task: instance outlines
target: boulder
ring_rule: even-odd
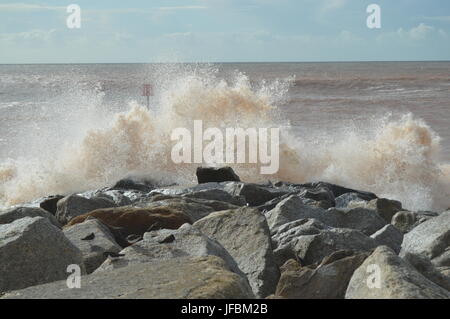
[[[92,211],[101,208],[105,208],[116,207],[115,203],[111,200],[106,198],[100,197],[94,197],[89,199],[78,195],[69,195],[58,201],[57,206],[56,219],[63,225],[67,224],[73,218]]]
[[[248,183],[236,182],[231,182],[225,184],[224,190],[235,196],[243,197],[249,206],[258,206],[263,204],[277,197],[282,196],[286,194],[286,192],[278,191],[261,185]]]
[[[41,208],[33,207],[15,207],[7,209],[0,210],[0,224],[5,224],[12,223],[13,221],[27,217],[42,217],[48,219],[55,227],[61,228],[60,224],[52,214],[45,210]]]
[[[272,235],[272,239],[276,263],[280,266],[290,259],[300,260],[303,265],[309,265],[319,263],[322,259],[331,254],[340,250],[366,251],[370,251],[377,246],[376,241],[357,230],[330,227],[319,221],[314,219],[302,219],[286,224],[281,227]]]
[[[110,200],[114,202],[115,206],[119,207],[131,205],[133,202],[128,196],[124,195],[124,191],[120,190],[106,190],[96,194],[96,197],[105,198]]]
[[[359,230],[367,235],[370,235],[386,225],[384,220],[375,210],[361,208],[345,209],[341,209],[331,208],[327,210],[320,208],[313,207],[305,203],[305,199],[298,195],[292,195],[279,203],[274,209],[266,213],[267,220],[272,233],[277,231],[280,226],[296,220],[311,218],[316,219],[329,226],[340,228],[347,228]]]
[[[338,185],[325,182],[316,182],[312,183],[302,184],[299,186],[310,188],[324,188],[329,190],[333,194],[335,198],[347,193],[356,193],[362,199],[366,201],[369,201],[377,198],[377,197],[374,193],[363,191],[356,190]]]
[[[7,299],[245,299],[254,298],[250,288],[245,280],[240,276],[228,270],[223,259],[213,256],[206,257],[184,257],[133,265],[111,271],[96,272],[86,276],[81,277],[81,289],[68,289],[65,280],[49,284],[32,287],[7,294],[2,298]]]
[[[282,272],[276,291],[275,296],[290,299],[344,299],[348,284],[354,272],[368,256],[368,253],[356,253],[352,251],[338,251],[327,257],[316,267],[302,267],[298,262],[292,259],[286,262],[281,268]]]
[[[149,209],[130,207],[117,207],[119,208],[101,209],[95,210],[89,213],[81,215],[72,219],[66,226],[70,226],[82,223],[88,218],[91,217],[98,219],[104,224],[111,227],[121,228],[124,236],[134,235],[143,236],[144,233],[151,230],[166,229],[177,229],[185,223],[192,223],[191,219],[185,214],[179,211],[163,207],[147,208]]]
[[[187,193],[182,195],[184,197],[196,199],[201,199],[205,200],[225,202],[233,205],[240,206],[245,206],[246,202],[244,197],[238,194],[236,195],[221,189],[205,189],[203,190],[195,191]]]
[[[426,278],[422,275],[409,264],[396,255],[395,252],[386,246],[380,246],[372,253],[354,273],[347,288],[346,295],[346,299],[445,299],[450,298],[450,293]]]
[[[405,234],[409,232],[417,226],[426,221],[439,215],[438,213],[430,212],[420,212],[400,211],[395,214],[392,218],[391,223],[398,229]]]
[[[403,256],[408,253],[420,255],[429,259],[436,267],[450,266],[450,211],[447,211],[434,218],[428,220],[420,224],[404,236],[400,256]]]
[[[397,254],[399,254],[403,240],[403,234],[396,228],[390,224],[389,224],[370,236],[372,238],[381,246],[385,245],[389,247]]]
[[[189,224],[185,224],[177,230],[166,230],[152,231],[144,234],[144,239],[120,251],[121,258],[114,259],[108,258],[96,271],[110,270],[125,267],[133,264],[140,263],[151,262],[160,259],[165,259],[188,256],[194,256],[198,257],[205,256],[216,256],[222,258],[225,262],[228,268],[235,273],[241,275],[244,279],[246,277],[239,268],[236,262],[220,243],[204,235],[200,231]]]
[[[450,291],[450,276],[444,272],[438,267],[436,267],[426,258],[415,254],[405,253],[405,255],[401,258],[406,261],[411,265],[424,276],[431,281],[449,291]]]
[[[154,182],[150,181],[139,181],[128,178],[124,178],[126,179],[119,180],[115,185],[111,187],[111,190],[123,190],[121,191],[128,190],[126,191],[131,190],[139,191],[144,193],[148,193],[149,192],[155,188]]]
[[[64,198],[64,196],[60,195],[52,195],[54,196],[49,196],[41,199],[37,202],[39,202],[39,207],[47,211],[53,215],[55,215],[57,210],[57,204],[60,199]]]
[[[107,227],[97,220],[95,219],[90,219],[82,223],[71,226],[63,230],[65,236],[82,252],[83,258],[87,273],[91,273],[101,265],[106,258],[104,254],[106,252],[113,252],[117,253],[122,250],[122,247],[117,244],[113,236]]]
[[[214,167],[198,167],[196,171],[196,175],[199,183],[200,184],[212,182],[241,181],[240,180],[239,176],[235,174],[235,173],[231,167],[222,167],[218,168]]]
[[[12,222],[12,223],[0,225],[0,292],[21,289],[27,287],[64,279],[70,274],[66,273],[68,265],[75,264],[80,266],[80,270],[84,273],[84,268],[82,255],[80,250],[71,243],[64,235],[62,231],[50,223],[49,219],[40,217],[26,217]]]
[[[318,202],[322,202],[327,203],[326,207],[334,207],[335,205],[335,198],[333,194],[329,189],[325,188],[315,188],[313,189],[306,189],[301,192],[300,192],[299,196],[305,199],[309,199]]]
[[[194,223],[194,226],[207,236],[216,240],[226,249],[235,260],[240,268],[246,275],[255,294],[259,297],[265,297],[274,292],[279,276],[279,271],[274,259],[271,242],[269,229],[265,218],[258,210],[251,208],[244,207],[235,210],[231,210],[213,213],[206,217]]]
[[[384,218],[384,219],[387,223],[391,223],[392,217],[398,212],[402,210],[402,203],[398,201],[386,199],[384,198],[376,198],[378,199],[374,199],[367,203],[366,208],[373,209],[377,211],[380,216]]]

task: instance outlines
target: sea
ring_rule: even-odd
[[[252,164],[230,164],[244,181],[254,182],[282,180],[297,183],[325,181],[374,192],[379,196],[401,201],[405,209],[442,211],[450,207],[450,62],[349,62],[345,63],[236,63],[110,64],[0,65],[0,206],[18,205],[46,195],[74,193],[107,186],[124,177],[139,176],[172,183],[194,183],[196,164],[176,164],[171,161],[172,140],[171,135],[174,129],[182,127],[191,129],[193,121],[202,120],[205,126],[224,129],[231,127],[279,128],[281,132],[279,170],[275,175],[262,176]],[[142,94],[144,84],[152,84],[152,95],[148,101]]]

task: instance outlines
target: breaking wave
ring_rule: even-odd
[[[426,123],[410,114],[399,116],[389,115],[370,120],[370,130],[351,128],[331,135],[298,136],[290,125],[283,109],[290,85],[295,83],[294,79],[276,80],[269,82],[252,83],[245,74],[236,72],[227,79],[220,78],[213,66],[197,65],[161,65],[151,71],[156,94],[150,110],[134,101],[130,102],[122,112],[114,113],[102,106],[97,97],[87,113],[77,114],[76,121],[68,115],[64,120],[64,125],[48,125],[56,130],[36,137],[35,146],[19,158],[4,160],[0,165],[0,203],[4,206],[13,205],[51,194],[67,194],[110,185],[119,179],[130,175],[147,176],[169,182],[192,183],[196,164],[174,164],[170,157],[173,143],[170,139],[172,130],[179,127],[192,128],[193,120],[203,120],[204,127],[217,127],[224,130],[228,127],[281,128],[280,153],[280,170],[275,176],[261,176],[257,165],[245,164],[230,164],[245,181],[282,180],[294,182],[327,181],[374,192],[380,196],[400,200],[406,208],[417,210],[442,210],[450,206],[450,166],[439,162],[440,139]],[[58,143],[52,143],[48,136],[57,136]],[[40,128],[45,129],[45,123],[41,123]]]

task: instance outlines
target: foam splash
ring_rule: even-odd
[[[17,204],[50,194],[67,194],[110,185],[119,179],[129,175],[146,176],[167,181],[182,183],[192,182],[196,164],[174,165],[170,158],[172,143],[169,136],[176,127],[191,127],[194,120],[203,120],[205,127],[268,127],[281,127],[280,170],[276,176],[260,176],[257,165],[232,165],[243,180],[256,182],[271,179],[279,179],[293,182],[328,181],[376,193],[380,196],[400,200],[408,209],[421,210],[432,209],[441,210],[450,206],[450,166],[438,162],[439,138],[428,125],[410,114],[397,118],[388,115],[377,120],[368,133],[352,128],[337,135],[310,137],[296,136],[283,119],[282,105],[292,79],[252,84],[245,75],[237,72],[227,81],[216,76],[218,71],[210,66],[166,66],[152,72],[157,89],[154,109],[149,110],[133,101],[123,113],[111,114],[100,107],[91,109],[85,113],[88,119],[75,121],[84,125],[70,127],[65,135],[63,130],[54,133],[64,142],[53,148],[50,154],[29,153],[20,158],[8,160],[0,164],[0,203],[5,206]],[[37,145],[46,145],[48,141],[36,140]]]

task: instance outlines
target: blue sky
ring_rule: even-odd
[[[124,0],[16,1],[0,0],[0,63],[61,63],[170,62],[299,61],[356,61],[379,60],[450,60],[450,1],[446,0],[222,0]],[[367,6],[373,3],[381,6],[382,29],[370,29],[366,27]],[[81,7],[81,29],[69,29],[66,25],[66,7],[73,2]]]

